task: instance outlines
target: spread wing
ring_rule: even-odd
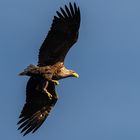
[[[41,66],[48,65],[52,65],[58,62],[63,62],[67,53],[74,43],[77,41],[79,28],[80,26],[80,11],[79,6],[78,8],[74,2],[74,4],[73,6],[70,2],[69,5],[69,9],[65,4],[65,9],[60,8],[61,12],[58,12],[57,10],[57,16],[54,16],[53,22],[51,28],[49,32],[40,49],[39,54],[39,60],[38,65]]]
[[[48,92],[52,94],[52,100],[50,100],[47,94],[48,93],[43,92],[42,89],[43,79],[38,77],[31,77],[28,82],[26,92],[27,92],[26,97],[26,102],[21,113],[19,117],[20,121],[19,119],[18,125],[20,125],[18,129],[21,129],[21,133],[25,133],[23,134],[25,135],[32,131],[33,134],[39,127],[40,127],[47,117],[52,108],[55,104],[57,100],[57,95],[55,91],[55,86],[54,84],[49,82],[48,86],[47,88]]]

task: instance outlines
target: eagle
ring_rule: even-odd
[[[58,96],[55,90],[56,85],[60,84],[57,82],[61,79],[69,77],[76,77],[78,78],[79,76],[75,71],[71,70],[69,70],[65,67],[64,62],[66,56],[69,50],[77,41],[79,32],[80,22],[80,10],[79,6],[76,5],[76,3],[69,3],[69,6],[65,5],[63,9],[60,6],[60,11],[56,11],[57,15],[55,16],[54,16],[52,24],[47,36],[44,41],[39,50],[38,63],[37,65],[30,65],[22,72],[18,75],[29,76],[29,79],[26,86],[26,101],[20,114],[18,123],[16,123],[20,126],[18,128],[24,136],[29,133],[33,133],[41,126],[48,116],[50,112],[56,103],[58,99]]]

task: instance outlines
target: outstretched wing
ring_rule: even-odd
[[[74,4],[73,6],[70,2],[69,5],[69,9],[65,4],[65,9],[60,8],[61,12],[58,12],[57,10],[57,16],[54,16],[53,22],[51,28],[49,32],[40,49],[39,56],[39,60],[38,65],[41,66],[48,65],[52,65],[58,62],[63,62],[67,53],[74,43],[77,41],[79,28],[80,26],[80,11],[79,6],[78,8],[74,2]]]
[[[39,127],[40,127],[47,117],[52,108],[55,104],[57,100],[57,95],[55,91],[55,86],[54,84],[49,82],[48,86],[47,88],[48,92],[52,94],[52,100],[50,100],[47,94],[42,89],[43,79],[38,77],[31,77],[28,82],[26,92],[27,92],[26,96],[26,102],[21,113],[19,117],[20,119],[18,123],[18,125],[20,125],[18,129],[21,129],[21,133],[25,133],[23,134],[25,135],[32,131],[33,134]]]

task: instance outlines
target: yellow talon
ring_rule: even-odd
[[[51,101],[52,97],[51,93],[50,93],[45,89],[47,88],[44,88],[44,92],[47,93],[48,96]]]
[[[52,81],[55,85],[59,85],[59,82],[56,80],[52,80]]]
[[[52,95],[48,92],[47,93],[49,98],[52,99]]]

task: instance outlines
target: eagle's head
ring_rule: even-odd
[[[62,79],[69,77],[74,77],[79,78],[78,72],[77,74],[75,71],[66,69],[65,67],[62,67],[56,75],[57,78],[55,79],[59,79],[57,80]]]

